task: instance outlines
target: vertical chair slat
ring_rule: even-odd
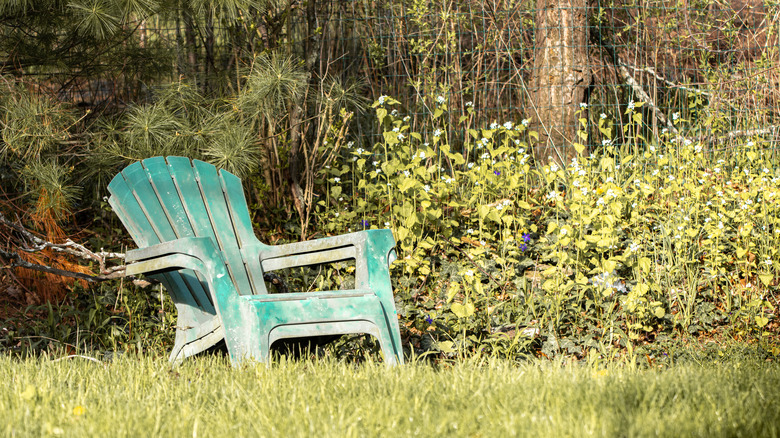
[[[241,181],[239,178],[221,169],[219,175],[231,219],[234,225],[240,247],[242,247],[253,244],[257,242],[253,229]]]
[[[201,161],[193,160],[193,167],[200,182],[202,196],[205,200],[209,218],[217,235],[219,244],[227,263],[231,275],[240,295],[251,295],[253,292],[246,267],[240,255],[237,236],[235,230],[235,226],[228,211],[224,193],[216,169],[213,165]]]
[[[254,233],[241,181],[239,178],[221,169],[219,175],[231,219],[234,225],[239,244],[239,248],[243,248],[250,245],[261,245],[257,239]],[[247,257],[242,253],[240,253],[248,275],[253,294],[267,294],[263,277],[263,272],[259,256]]]
[[[139,247],[149,246],[162,242],[147,215],[138,202],[124,176],[120,172],[109,185],[112,196],[108,201]],[[171,289],[173,298],[195,308],[199,307],[184,279],[180,271],[161,275],[170,284],[176,286]]]
[[[211,237],[219,245],[220,243],[211,222],[208,217],[208,212],[204,203],[203,197],[190,160],[184,157],[167,157],[169,171],[187,217],[197,237]]]
[[[152,185],[147,172],[139,162],[139,166],[131,165],[122,173],[131,188],[138,203],[156,232],[161,242],[173,240],[184,236],[179,236],[171,223],[172,219],[161,203]],[[194,272],[190,271],[182,271],[181,278],[185,284],[185,288],[196,302],[197,306],[208,312],[214,311],[212,303]]]
[[[146,170],[152,190],[157,197],[157,201],[164,212],[167,221],[177,238],[186,237],[197,237],[185,210],[173,181],[167,164],[162,157],[143,160],[143,165]],[[215,313],[211,296],[208,292],[206,279],[202,278],[193,272],[186,272],[184,275],[196,301],[209,313]],[[160,221],[164,218],[155,218]]]

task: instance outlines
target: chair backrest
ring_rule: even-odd
[[[244,295],[267,293],[258,261],[244,259],[240,248],[260,244],[254,235],[245,197],[240,179],[224,170],[219,171],[211,164],[182,157],[154,157],[132,164],[115,177],[108,186],[112,195],[109,202],[139,247],[144,247],[185,237],[211,237],[222,252],[229,272],[239,294]],[[193,271],[167,274],[165,281],[176,283],[178,294],[188,290],[191,297],[178,297],[184,301],[191,300],[213,313],[213,303],[202,279],[198,279]]]

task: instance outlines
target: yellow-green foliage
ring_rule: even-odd
[[[433,337],[432,348],[447,353],[464,352],[479,347],[512,354],[539,347],[546,354],[568,353],[585,354],[590,349],[605,352],[610,345],[620,345],[631,351],[636,342],[679,331],[705,332],[724,326],[738,334],[759,333],[775,323],[780,207],[778,155],[760,138],[741,138],[728,142],[669,134],[665,128],[656,141],[645,140],[639,102],[628,103],[621,144],[613,141],[616,122],[602,114],[593,128],[601,131],[602,146],[588,154],[580,143],[571,145],[584,153],[565,167],[554,163],[542,168],[530,167],[529,150],[537,137],[524,120],[507,121],[457,135],[458,129],[440,122],[447,109],[444,97],[430,98],[434,109],[425,132],[411,132],[408,117],[398,112],[399,102],[384,96],[374,104],[384,139],[370,150],[353,146],[343,161],[321,172],[329,195],[319,203],[321,228],[336,233],[372,227],[393,229],[399,250],[397,294],[407,300],[404,312],[409,331],[423,339]],[[586,145],[588,122],[583,118],[580,137]],[[672,119],[680,129],[685,122],[676,113]]]

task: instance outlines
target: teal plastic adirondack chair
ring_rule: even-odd
[[[126,252],[127,275],[143,274],[159,280],[170,294],[178,310],[175,344],[170,356],[172,362],[203,351],[224,339],[234,364],[250,358],[262,362],[268,361],[270,346],[278,339],[335,334],[368,333],[378,338],[387,364],[403,363],[400,334],[389,275],[389,265],[395,257],[394,248],[395,242],[390,230],[370,230],[310,241],[274,246],[262,244],[254,235],[240,179],[207,163],[182,157],[156,157],[129,165],[109,183],[110,204],[140,248]],[[272,294],[266,290],[262,273],[286,268],[355,259],[355,290]]]

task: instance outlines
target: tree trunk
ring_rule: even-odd
[[[183,14],[185,30],[185,42],[187,54],[188,68],[188,73],[194,78],[196,78],[198,69],[197,44],[196,39],[196,30],[192,15],[194,14],[188,7]]]
[[[203,91],[204,95],[208,95],[212,90],[211,84],[214,79],[215,69],[214,44],[215,44],[214,27],[214,14],[211,9],[207,9],[206,13],[204,30],[205,36],[204,40],[205,58],[203,81]]]
[[[578,154],[571,143],[576,141],[576,134],[579,123],[577,119],[588,116],[585,109],[580,115],[576,115],[581,103],[586,103],[586,91],[591,82],[592,75],[588,61],[588,0],[538,0],[536,13],[535,52],[532,85],[532,93],[535,112],[533,119],[535,129],[539,134],[539,142],[534,148],[534,154],[538,163],[545,164],[554,161],[560,165],[568,163]]]

